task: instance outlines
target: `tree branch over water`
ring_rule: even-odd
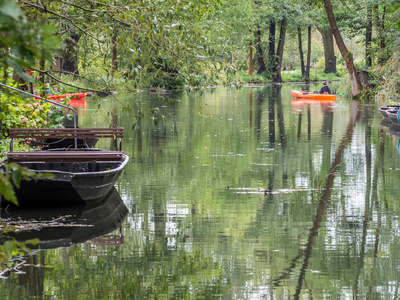
[[[82,87],[77,86],[67,82],[61,80],[57,77],[50,73],[57,71],[46,71],[35,68],[32,67],[31,69],[47,76],[57,82],[75,88],[82,90],[94,92],[99,93],[103,93],[108,90],[107,89],[103,89],[101,90],[88,88]],[[75,76],[84,79],[88,81],[93,82],[93,81],[83,76],[81,76],[73,74]],[[68,74],[72,74],[71,72],[61,71],[64,73]],[[59,71],[56,72],[59,73]]]

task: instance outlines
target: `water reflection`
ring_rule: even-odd
[[[47,249],[63,247],[67,247],[79,243],[83,243],[90,239],[104,235],[115,230],[120,227],[128,212],[127,208],[124,204],[117,190],[113,188],[108,196],[101,202],[91,205],[78,205],[69,207],[53,208],[27,209],[11,208],[2,212],[2,217],[6,222],[18,224],[21,229],[14,232],[10,232],[7,236],[21,242],[38,238],[41,241],[32,249]],[[118,243],[123,244],[122,236]],[[24,229],[25,225],[29,230]]]
[[[299,299],[303,288],[303,283],[305,279],[305,273],[308,267],[309,261],[311,257],[314,243],[316,237],[318,236],[320,227],[322,222],[326,207],[330,199],[331,191],[333,187],[333,182],[336,174],[336,170],[338,166],[341,162],[345,147],[346,144],[351,140],[356,120],[359,112],[358,109],[361,104],[357,101],[353,101],[351,107],[351,116],[345,133],[339,146],[336,151],[333,163],[328,174],[325,186],[325,190],[321,199],[318,206],[312,228],[310,228],[309,232],[309,236],[307,242],[305,246],[304,257],[297,283],[296,290],[294,295],[294,299]]]
[[[44,209],[16,210],[7,213],[8,218],[7,222],[14,218],[21,227],[27,226],[33,228],[29,231],[24,229],[8,235],[16,240],[22,242],[32,239],[40,239],[40,243],[31,248],[36,249],[33,254],[27,255],[14,260],[15,266],[11,269],[6,269],[1,272],[1,277],[6,277],[11,275],[11,270],[17,275],[19,290],[15,290],[6,297],[10,299],[26,299],[30,298],[41,299],[45,298],[47,288],[46,281],[48,277],[48,271],[53,268],[46,258],[47,252],[43,249],[50,249],[64,247],[69,247],[75,244],[83,243],[88,241],[92,245],[105,245],[120,246],[124,244],[124,238],[120,230],[117,234],[105,235],[114,231],[120,227],[126,216],[128,211],[117,191],[114,188],[107,198],[101,203],[94,206],[78,207],[58,209]]]
[[[382,118],[374,104],[339,98],[333,103],[292,101],[290,89],[303,90],[301,86],[284,86],[278,87],[268,86],[259,88],[215,89],[199,94],[178,95],[181,101],[165,107],[168,95],[162,99],[153,94],[131,95],[125,101],[104,101],[100,115],[88,114],[81,118],[83,124],[109,127],[114,121],[127,129],[123,147],[133,159],[116,185],[131,213],[122,227],[124,243],[121,247],[106,246],[70,247],[59,250],[43,250],[47,266],[43,288],[45,296],[62,298],[63,291],[68,291],[76,299],[95,299],[97,294],[109,299],[306,299],[393,299],[397,297],[400,260],[398,252],[400,225],[399,183],[400,159],[397,149],[398,137],[386,134],[389,128],[379,127]],[[167,116],[156,124],[152,115],[141,114],[137,124],[132,113],[122,109],[122,104],[128,105],[137,102],[138,112],[150,107],[159,107],[159,114]],[[4,291],[15,291],[16,281],[12,277],[4,283]],[[128,131],[136,125],[139,131]],[[113,111],[119,116],[113,121]]]

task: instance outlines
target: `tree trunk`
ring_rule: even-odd
[[[25,81],[14,69],[12,79],[16,82],[18,83],[18,88],[21,90],[25,91],[29,91],[28,82]]]
[[[252,76],[253,74],[253,47],[252,42],[250,39],[249,48],[249,75]]]
[[[358,75],[353,62],[353,56],[351,52],[347,48],[342,38],[336,23],[336,20],[334,16],[332,6],[330,0],[324,0],[324,4],[330,26],[340,52],[345,62],[349,75],[350,82],[353,96],[357,96],[361,94],[362,88]]]
[[[288,18],[284,17],[281,22],[280,34],[279,39],[276,56],[277,61],[276,62],[275,75],[273,81],[276,82],[282,82],[281,71],[283,54],[285,39],[287,24],[287,19]]]
[[[312,39],[311,30],[311,26],[308,26],[308,42],[307,59],[307,63],[306,68],[305,79],[307,83],[310,81],[310,77],[311,59],[311,43]]]
[[[272,74],[275,67],[276,62],[275,53],[275,43],[276,29],[276,25],[275,21],[271,21],[269,28],[269,32],[268,51],[268,69],[271,74]]]
[[[337,73],[336,64],[336,57],[334,51],[334,44],[332,31],[330,28],[325,30],[319,29],[323,39],[324,52],[325,64],[325,68],[324,73],[328,74],[331,73]]]
[[[80,38],[80,35],[77,33],[72,33],[70,38],[66,41],[68,43],[67,44],[64,51],[63,58],[63,70],[66,71],[70,72],[74,74],[79,75],[78,64],[78,58],[77,60],[78,52],[77,45]]]
[[[117,41],[118,33],[116,29],[114,29],[112,35],[111,55],[111,61],[112,69],[113,73],[117,71],[118,71],[117,54]]]
[[[365,56],[366,66],[371,67],[372,63],[371,54],[370,50],[371,51],[372,31],[372,10],[369,6],[367,9],[367,23],[366,30],[365,45],[366,47],[365,52]]]
[[[39,77],[39,81],[41,82],[43,90],[42,89],[41,96],[43,97],[45,96],[45,92],[46,86],[45,77],[44,73],[40,73]],[[40,69],[43,70],[45,69],[45,60],[43,59],[42,58],[39,62]]]
[[[266,68],[263,55],[263,50],[261,46],[261,30],[258,28],[255,35],[255,47],[256,51],[255,60],[257,72],[259,75],[265,72],[266,70]]]
[[[379,47],[378,56],[378,63],[379,65],[383,65],[387,58],[386,57],[385,49],[386,47],[386,43],[384,35],[385,29],[385,7],[383,7],[382,17],[380,17],[380,13],[378,4],[375,6],[376,14],[376,23],[378,30],[378,49]]]
[[[305,75],[305,70],[304,57],[302,45],[302,40],[301,27],[299,26],[297,27],[298,35],[298,40],[299,52],[301,67],[301,73],[304,78]]]

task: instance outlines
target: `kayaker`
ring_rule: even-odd
[[[331,90],[330,89],[327,85],[327,82],[325,81],[324,80],[322,88],[320,89],[319,94],[323,94],[326,93],[331,94]]]
[[[45,91],[44,91],[46,95],[49,95],[51,93],[50,86],[51,85],[47,84],[45,86]]]

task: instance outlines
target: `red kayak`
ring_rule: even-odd
[[[46,95],[46,97],[50,100],[59,100],[67,98],[73,100],[79,100],[84,98],[89,94],[87,93],[69,93],[65,94],[60,94]]]
[[[86,100],[82,99],[76,100],[73,99],[68,102],[68,106],[75,108],[82,108],[84,109],[88,107],[88,102]],[[57,103],[58,103],[63,99],[56,99],[58,100],[52,100]]]

